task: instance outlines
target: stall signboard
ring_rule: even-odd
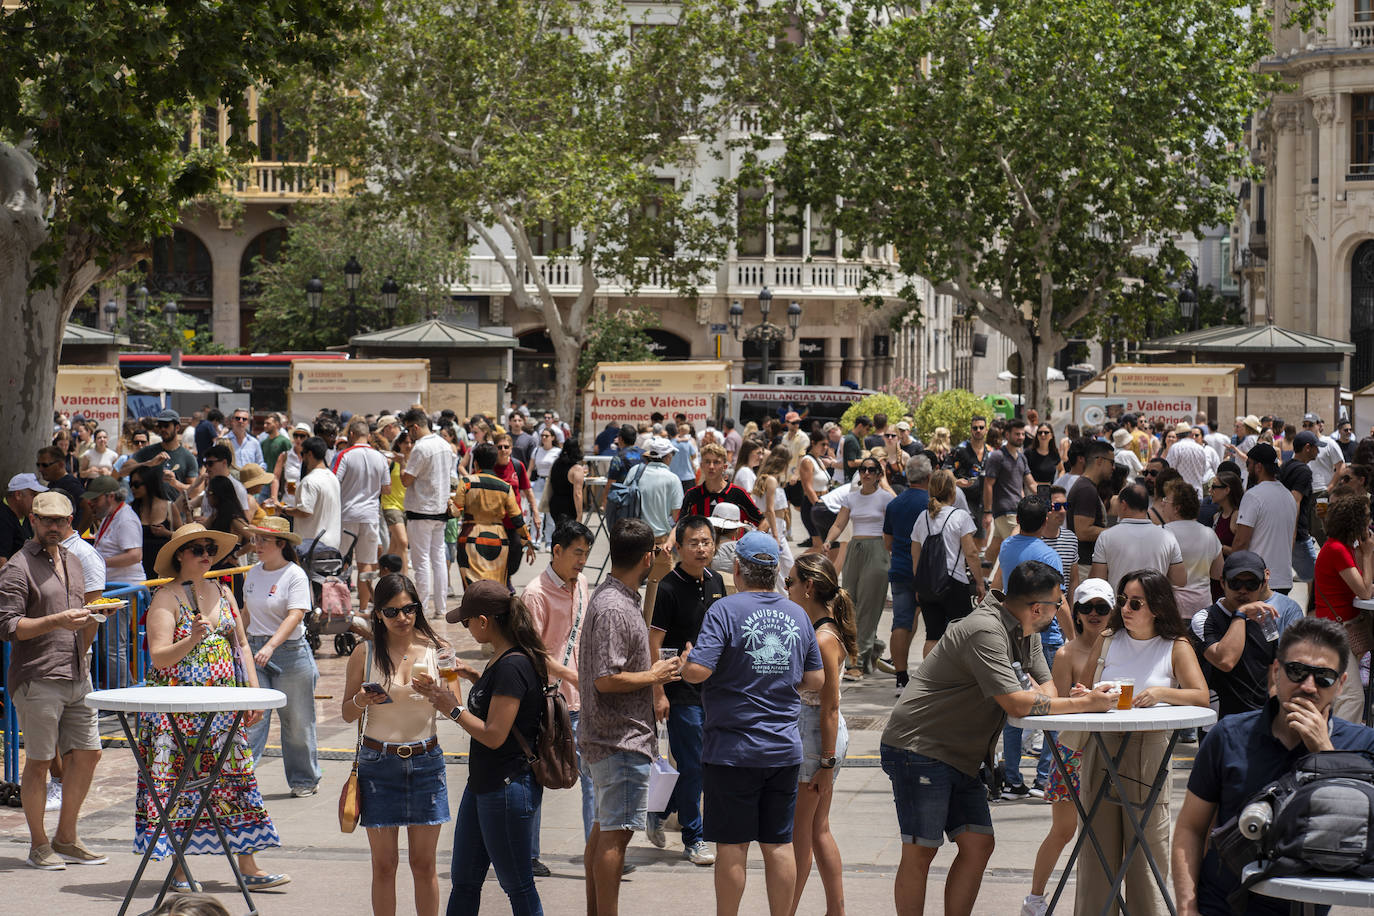
[[[1118,421],[1121,416],[1128,413],[1154,421],[1161,421],[1171,428],[1181,422],[1193,425],[1199,408],[1197,398],[1183,397],[1129,396],[1114,397],[1078,396],[1075,420],[1081,426],[1099,426],[1108,421]]]
[[[1106,373],[1107,394],[1112,397],[1125,396],[1151,396],[1163,398],[1192,397],[1208,397],[1229,398],[1235,396],[1235,375],[1240,366],[1222,365],[1134,365],[1130,366],[1112,366]]]
[[[54,410],[70,415],[78,414],[95,421],[108,432],[112,443],[120,437],[125,415],[125,390],[118,367],[107,366],[59,366],[56,382]]]
[[[582,425],[587,447],[598,433],[610,423],[648,424],[655,412],[669,418],[681,412],[700,431],[718,414],[730,381],[730,362],[685,360],[677,361],[622,363],[601,363],[596,366],[584,392]]]
[[[348,410],[359,415],[404,410],[413,405],[427,403],[429,395],[429,362],[425,359],[393,360],[334,360],[300,359],[291,361],[289,396],[289,414],[293,422],[311,422],[321,409]]]

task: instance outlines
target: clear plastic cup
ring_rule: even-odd
[[[1279,622],[1276,614],[1266,612],[1262,614],[1258,622],[1264,637],[1267,641],[1277,641],[1280,635]]]

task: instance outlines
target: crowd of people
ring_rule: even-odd
[[[750,843],[760,844],[770,913],[796,913],[814,863],[831,915],[845,911],[841,852],[829,826],[834,783],[846,758],[845,685],[892,683],[897,699],[879,745],[903,847],[893,898],[900,914],[923,913],[932,859],[947,838],[957,850],[943,887],[945,913],[972,913],[994,846],[991,801],[1038,798],[1052,806],[1022,914],[1045,913],[1047,883],[1079,827],[1072,797],[1092,795],[1108,776],[1104,761],[1075,733],[1022,734],[1007,718],[1114,709],[1123,681],[1133,684],[1133,705],[1213,705],[1221,719],[1201,740],[1173,838],[1167,792],[1142,816],[1152,857],[1172,879],[1180,913],[1221,913],[1238,882],[1205,846],[1206,832],[1306,749],[1374,747],[1366,722],[1374,541],[1369,529],[1374,436],[1357,442],[1347,420],[1328,438],[1321,416],[1307,413],[1298,429],[1272,417],[1241,416],[1228,436],[1202,418],[1172,427],[1128,414],[1095,429],[983,417],[917,439],[910,418],[858,416],[847,429],[789,411],[764,423],[695,426],[681,415],[593,430],[588,451],[557,414],[457,417],[416,407],[382,416],[324,412],[306,423],[207,408],[188,419],[171,410],[125,425],[117,437],[80,417],[57,417],[53,442],[9,482],[0,517],[0,637],[13,643],[7,686],[26,738],[21,796],[30,832],[30,866],[51,870],[106,861],[77,838],[77,817],[101,753],[97,718],[81,702],[88,690],[134,682],[127,607],[100,625],[87,605],[114,585],[159,580],[146,614],[147,685],[272,686],[288,696],[277,717],[286,781],[298,799],[320,791],[314,696],[319,673],[305,628],[318,600],[306,555],[325,546],[352,558],[362,644],[348,659],[341,718],[358,726],[362,822],[372,855],[372,912],[394,914],[402,826],[418,913],[439,912],[438,841],[442,824],[455,822],[447,913],[475,913],[490,870],[516,913],[539,913],[541,787],[529,763],[555,683],[577,739],[587,912],[614,916],[632,834],[663,848],[674,817],[686,861],[713,869],[718,913],[739,911]],[[231,745],[215,796],[226,835],[250,891],[289,883],[254,858],[281,843],[257,785],[272,714],[214,720],[215,746]],[[180,774],[212,763],[186,758],[171,733],[196,729],[198,718],[144,715],[137,738],[152,777],[137,786],[135,852],[150,845],[159,809],[194,810],[170,797]],[[1091,824],[1109,864],[1120,865],[1134,831],[1122,805],[1144,806],[1145,790],[1101,805]],[[1145,788],[1169,745],[1158,732],[1137,734],[1120,772]],[[1122,892],[1133,914],[1166,910],[1144,857],[1134,856]],[[1075,912],[1101,912],[1112,891],[1096,858],[1079,861]],[[646,809],[662,726],[679,777],[663,811]],[[466,731],[470,752],[461,800],[450,804],[442,740]],[[460,659],[441,618],[485,648],[481,669]],[[583,569],[601,536],[610,566],[594,588]],[[586,523],[610,501],[634,510],[596,533]],[[190,853],[222,852],[217,834],[195,825]],[[543,555],[543,566],[518,589],[513,577]],[[60,810],[56,833],[46,834],[44,810]],[[196,890],[178,868],[174,887]]]

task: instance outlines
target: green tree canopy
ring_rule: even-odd
[[[356,0],[231,0],[149,3],[138,0],[20,0],[0,13],[0,201],[5,209],[0,229],[0,359],[8,368],[0,395],[0,435],[15,446],[0,463],[2,476],[31,465],[33,448],[49,435],[57,363],[63,327],[75,303],[94,283],[133,263],[151,239],[168,234],[185,204],[215,192],[228,177],[233,159],[252,155],[245,94],[252,85],[270,86],[285,68],[328,71],[337,60],[340,34],[359,27],[372,5]],[[193,110],[221,103],[227,106],[231,131],[227,151],[183,149]]]
[[[787,155],[774,170],[780,185],[811,202],[844,202],[838,225],[852,240],[893,242],[904,273],[923,275],[1014,340],[1028,368],[1029,404],[1046,408],[1045,367],[1070,336],[1091,336],[1114,316],[1128,336],[1138,336],[1163,301],[1174,299],[1186,261],[1170,240],[1183,233],[1230,221],[1237,204],[1229,182],[1251,172],[1243,126],[1277,84],[1256,66],[1270,52],[1270,3],[1197,0],[939,0],[906,6],[867,0],[841,5],[825,0],[799,0],[788,8],[805,41],[774,60],[777,102],[762,110],[768,125],[786,136]],[[1322,2],[1296,2],[1289,8],[1308,17]]]
[[[395,0],[359,48],[342,83],[301,84],[298,101],[317,129],[316,147],[380,189],[393,206],[414,212],[428,211],[468,232],[468,240],[495,259],[516,308],[539,313],[554,344],[557,408],[572,416],[577,370],[597,292],[611,283],[633,291],[650,281],[692,295],[726,252],[733,195],[695,175],[699,163],[722,152],[715,139],[727,126],[742,74],[765,54],[771,34],[761,13],[725,0],[687,0],[633,15],[616,1],[512,0],[453,3],[448,0]]]
[[[654,361],[659,358],[652,348],[652,340],[645,331],[658,325],[658,319],[649,308],[640,307],[632,309],[625,309],[612,313],[604,309],[596,310],[590,317],[578,367],[577,386],[580,391],[587,385],[597,364],[603,362],[629,362]]]
[[[412,323],[451,304],[451,284],[462,263],[447,225],[437,225],[422,212],[401,219],[372,207],[367,197],[302,205],[294,208],[280,255],[275,261],[255,263],[252,278],[258,304],[253,327],[254,347],[265,350],[318,349],[347,343],[350,328],[360,333],[388,326],[388,317],[381,298],[381,287],[389,276],[399,287],[394,324]],[[352,313],[342,271],[350,257],[356,257],[363,268],[356,294],[356,315]],[[309,306],[304,287],[313,278],[320,278],[325,287],[318,312]]]

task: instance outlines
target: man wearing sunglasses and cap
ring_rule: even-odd
[[[1225,717],[1209,732],[1199,748],[1175,828],[1171,859],[1178,916],[1231,916],[1227,896],[1239,887],[1239,877],[1222,865],[1213,844],[1204,855],[1205,841],[1213,823],[1224,824],[1264,787],[1291,770],[1297,761],[1310,752],[1333,750],[1374,751],[1374,731],[1332,716],[1332,704],[1343,684],[1349,649],[1344,630],[1334,621],[1309,617],[1296,621],[1279,637],[1276,658],[1267,674],[1277,694],[1267,699],[1261,708]],[[1289,912],[1289,902],[1252,894],[1246,908],[1247,916],[1280,916]]]
[[[1280,634],[1303,617],[1302,609],[1289,597],[1272,591],[1269,586],[1269,573],[1262,558],[1252,551],[1236,551],[1226,558],[1222,576],[1223,596],[1203,613],[1199,634],[1204,648],[1204,658],[1209,664],[1208,683],[1219,699],[1219,718],[1260,709],[1268,699],[1268,678],[1277,645],[1277,635],[1271,640],[1268,634]]]

